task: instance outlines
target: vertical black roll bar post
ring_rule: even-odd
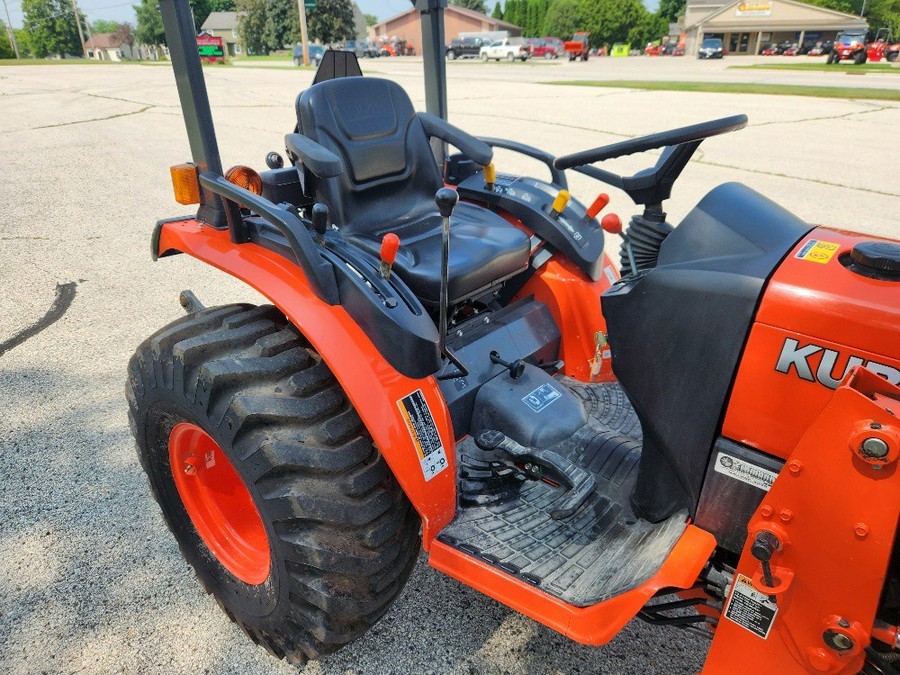
[[[192,12],[188,0],[159,0],[159,6],[187,133],[193,161],[200,173],[210,173],[221,176],[223,172],[203,73],[196,41],[196,35]],[[197,216],[198,220],[219,228],[230,227],[232,239],[237,243],[243,243],[246,239],[238,206],[213,193],[205,187],[201,187],[201,202]]]
[[[412,0],[415,9],[420,13],[422,32],[422,48],[427,112],[446,120],[448,117],[445,49],[444,10],[447,6],[447,0]],[[438,139],[431,139],[432,149],[441,168],[446,157],[446,143]]]

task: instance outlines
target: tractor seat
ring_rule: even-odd
[[[331,219],[345,238],[378,257],[383,234],[394,232],[401,241],[394,267],[395,271],[424,304],[435,305],[439,302],[441,246],[441,218],[433,198],[444,183],[429,143],[429,131],[461,149],[481,164],[491,162],[491,150],[487,145],[439,119],[416,112],[404,90],[392,81],[366,77],[344,77],[316,83],[297,98],[298,132],[336,155],[343,163],[343,171],[306,172],[317,200],[328,205]],[[449,300],[451,304],[473,296],[527,268],[530,252],[529,236],[493,212],[470,203],[459,203],[450,219]]]

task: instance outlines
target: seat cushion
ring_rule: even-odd
[[[453,304],[527,267],[530,254],[530,242],[526,234],[493,212],[470,203],[460,202],[454,211],[451,221],[449,268],[449,302]],[[393,231],[400,239],[400,247],[394,265],[394,271],[425,304],[438,305],[440,297],[441,262],[441,216],[436,210],[425,216],[384,232]],[[353,233],[348,237],[362,248],[378,256],[382,234]]]

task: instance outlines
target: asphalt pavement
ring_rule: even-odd
[[[190,212],[173,201],[168,166],[191,159],[171,71],[166,65],[0,67],[0,278],[0,673],[227,673],[296,672],[250,643],[200,588],[165,527],[139,467],[128,428],[123,390],[127,362],[138,342],[179,315],[178,292],[191,287],[206,305],[259,298],[239,283],[182,255],[152,263],[148,241],[155,220]],[[558,79],[619,79],[752,78],[756,81],[857,86],[900,86],[897,74],[857,77],[827,73],[728,70],[726,64],[667,59],[603,59],[590,62],[512,65],[452,64],[448,67],[451,121],[474,133],[515,139],[559,154],[734,113],[747,111],[752,122],[746,130],[707,141],[676,187],[667,210],[675,223],[713,186],[732,179],[748,184],[811,222],[900,237],[900,185],[896,168],[900,102],[585,88],[539,84]],[[700,670],[706,648],[703,639],[634,622],[602,649],[578,645],[427,567],[424,554],[399,601],[375,630],[326,661],[307,666],[306,673],[688,673]],[[312,72],[288,68],[206,67],[223,163],[262,167],[266,152],[283,149],[283,135],[294,129],[294,96],[311,82]],[[369,74],[396,79],[424,109],[420,59],[383,59],[363,64]],[[542,173],[541,166],[500,151],[496,160],[499,171]],[[574,195],[589,203],[600,188],[580,177],[572,184]],[[633,172],[655,161],[647,156],[622,159],[612,169]],[[634,207],[613,190],[611,208],[627,220]],[[49,311],[55,322],[40,325]]]

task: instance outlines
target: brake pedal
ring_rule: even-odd
[[[497,430],[484,430],[476,437],[475,442],[481,449],[489,451],[498,451],[513,460],[523,463],[526,468],[525,473],[529,478],[539,479],[545,476],[565,489],[565,496],[551,512],[551,517],[556,520],[564,519],[575,513],[596,490],[596,480],[592,474],[558,453],[548,449],[542,450],[525,447]]]

